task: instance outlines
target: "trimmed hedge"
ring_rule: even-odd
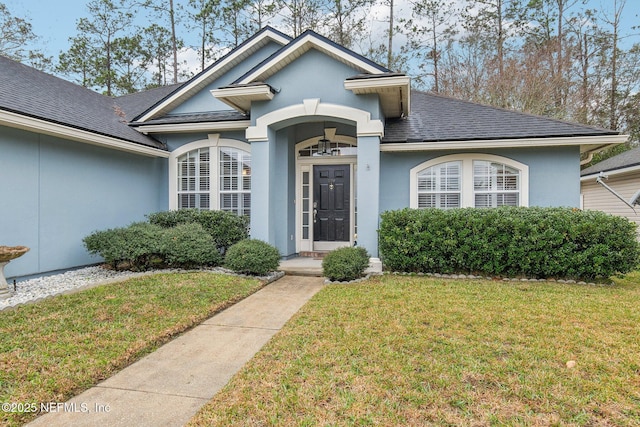
[[[223,255],[227,248],[240,241],[248,238],[249,218],[244,216],[239,216],[232,212],[226,211],[216,211],[192,209],[182,209],[176,210],[159,212],[147,215],[148,220],[152,224],[157,225],[163,228],[170,228],[175,227],[180,224],[191,223],[197,223],[201,225],[207,233],[211,235],[215,244],[220,250]]]
[[[603,279],[619,273],[626,273],[638,267],[640,251],[636,233],[636,225],[625,218],[614,216],[597,211],[584,211],[568,208],[546,208],[502,207],[493,209],[476,209],[472,208],[448,210],[430,209],[405,209],[383,213],[379,234],[381,257],[386,268],[395,271],[444,273],[477,273],[509,277]]]
[[[322,264],[324,276],[333,281],[349,281],[357,279],[363,276],[365,270],[369,264],[369,255],[365,248],[359,247],[344,247],[332,251],[327,254],[323,260]]]
[[[182,224],[172,228],[164,229],[157,225],[146,223],[134,223],[127,227],[117,228],[94,232],[83,239],[86,248],[92,254],[101,256],[115,269],[125,269],[141,271],[154,268],[169,267],[189,268],[199,266],[215,266],[220,265],[222,257],[211,236],[205,232],[202,226],[194,223]]]
[[[220,265],[222,261],[222,257],[213,239],[203,228],[200,224],[194,223],[184,223],[168,229],[163,229],[162,240],[162,254],[168,266],[179,266],[185,268],[191,268],[199,266],[215,266]]]
[[[225,258],[225,266],[230,269],[238,273],[263,276],[272,271],[276,271],[279,265],[281,256],[278,249],[267,243],[256,239],[246,239],[235,244],[228,249]]]

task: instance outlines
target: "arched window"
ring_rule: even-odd
[[[194,208],[231,211],[239,215],[250,216],[251,208],[251,157],[249,144],[238,141],[221,139],[216,135],[210,135],[209,139],[188,144],[173,152],[170,158],[170,209]]]
[[[415,208],[428,208],[432,207],[445,209],[463,207],[528,206],[528,166],[510,159],[498,156],[479,154],[461,154],[444,156],[425,162],[411,169],[410,184],[410,207]]]
[[[452,161],[438,164],[427,168],[417,173],[418,208],[425,208],[433,207],[446,209],[451,208],[456,208],[461,206],[461,177],[462,161]]]

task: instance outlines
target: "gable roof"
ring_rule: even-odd
[[[385,127],[385,134],[381,143],[395,145],[417,143],[434,143],[445,142],[450,143],[458,141],[472,144],[475,142],[479,148],[489,145],[487,141],[503,140],[567,138],[584,137],[585,139],[581,145],[591,137],[618,136],[618,132],[591,126],[566,122],[541,116],[523,113],[461,100],[426,92],[411,91],[412,114],[404,118],[388,120]],[[603,146],[612,142],[603,142]]]
[[[263,82],[280,70],[311,49],[314,48],[341,62],[353,67],[363,73],[376,74],[389,73],[390,70],[336,43],[325,37],[318,34],[311,30],[307,30],[232,83],[234,85],[244,85],[259,82]]]
[[[138,132],[127,125],[124,113],[113,99],[83,87],[6,58],[0,55],[0,120],[0,124],[97,144],[114,146],[131,151],[138,151],[129,144],[164,150],[164,146],[156,140]],[[146,149],[147,154],[152,152]]]
[[[623,171],[640,169],[640,147],[637,147],[604,160],[589,167],[581,171],[581,176],[585,176],[589,175],[598,174],[601,172],[609,172],[614,171],[623,172]]]
[[[188,81],[181,85],[176,89],[165,97],[158,101],[134,118],[135,121],[144,122],[162,116],[191,96],[204,88],[261,48],[271,42],[275,42],[281,45],[287,44],[292,38],[268,26],[266,26],[256,34],[222,57]]]

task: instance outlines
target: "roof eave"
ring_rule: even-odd
[[[252,101],[268,101],[274,98],[274,91],[268,84],[261,84],[259,85],[237,86],[220,88],[211,90],[210,92],[215,98],[220,100],[240,112],[246,114],[250,112]]]
[[[10,127],[61,138],[131,153],[147,156],[169,158],[169,152],[165,150],[144,145],[134,141],[125,140],[65,125],[4,110],[0,110],[0,125],[4,125]]]
[[[210,121],[194,123],[176,123],[166,124],[144,125],[140,125],[135,128],[143,134],[174,133],[215,132],[223,131],[246,130],[251,124],[251,120],[235,120],[233,121],[226,121],[212,122]]]
[[[387,118],[405,117],[409,115],[410,111],[410,78],[405,75],[395,75],[393,76],[384,76],[362,79],[348,79],[344,81],[344,88],[351,91],[355,94],[369,94],[374,93],[379,95],[382,106],[383,112]]]
[[[581,153],[589,152],[594,149],[598,149],[605,145],[612,145],[624,143],[628,139],[628,135],[598,135],[596,136],[545,137],[514,138],[475,140],[440,141],[420,142],[389,142],[381,144],[380,150],[384,152],[422,151],[431,150],[468,149],[491,148],[513,148],[536,147],[569,146],[579,146]]]
[[[640,163],[635,163],[637,164],[622,166],[618,168],[614,168],[591,173],[581,176],[580,180],[582,182],[593,179],[600,175],[601,173],[605,173],[608,176],[615,176],[635,172],[640,171]]]

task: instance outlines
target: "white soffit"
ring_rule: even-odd
[[[355,94],[375,94],[379,95],[383,111],[386,117],[391,118],[395,117],[408,116],[410,112],[410,78],[407,76],[382,76],[359,79],[345,80],[344,85],[345,89],[350,90]]]
[[[214,81],[234,66],[240,63],[249,56],[264,46],[270,41],[274,41],[283,46],[289,43],[289,39],[267,28],[263,33],[258,36],[244,45],[232,51],[217,64],[210,69],[204,72],[199,76],[188,84],[182,87],[167,99],[140,118],[139,122],[144,122],[166,113],[181,103],[185,99],[204,88],[209,84]]]
[[[248,113],[251,108],[251,102],[256,101],[267,101],[273,99],[274,94],[269,85],[265,84],[261,84],[259,85],[241,86],[216,89],[210,91],[213,96],[229,105],[233,108],[243,113]]]

